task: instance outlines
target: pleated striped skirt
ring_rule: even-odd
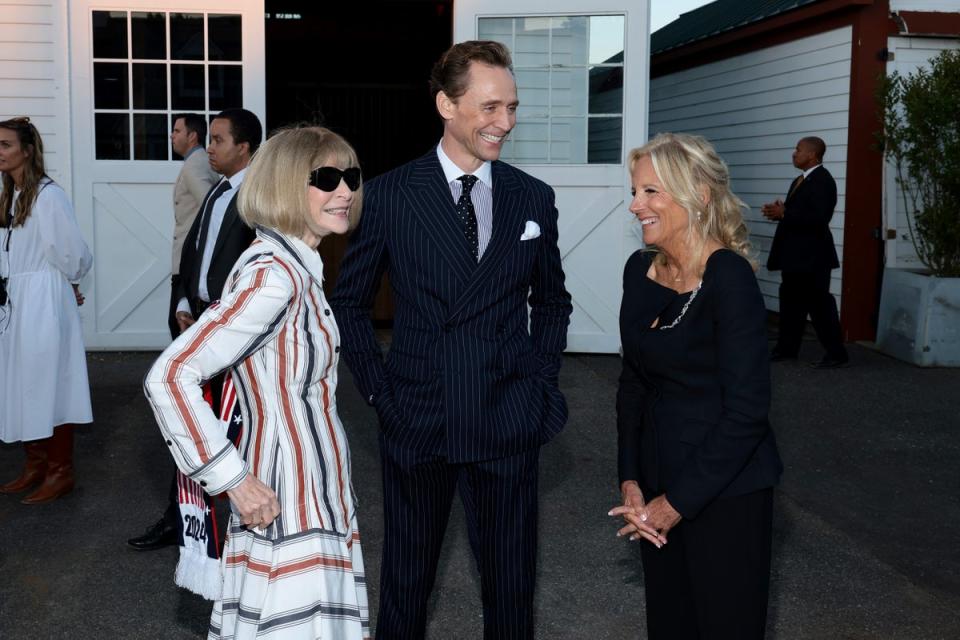
[[[212,640],[243,640],[257,638],[363,640],[370,638],[369,616],[363,560],[354,516],[350,534],[314,529],[276,539],[272,539],[241,527],[236,515],[231,515],[230,527],[222,562],[223,584],[222,598],[215,603],[211,619],[208,638]]]

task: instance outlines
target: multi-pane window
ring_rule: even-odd
[[[479,37],[504,43],[511,50],[519,95],[518,123],[502,153],[503,159],[523,163],[577,164],[598,163],[621,164],[622,158],[624,43],[624,17],[620,15],[604,16],[576,16],[481,18],[479,22]]]
[[[241,16],[230,14],[118,11],[92,11],[95,156],[97,160],[168,160],[175,157],[169,142],[172,115],[183,112],[195,112],[209,116],[226,108],[242,106],[242,75]]]

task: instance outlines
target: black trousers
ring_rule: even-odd
[[[533,603],[536,561],[538,465],[539,448],[505,458],[468,464],[451,464],[442,458],[401,452],[385,445],[381,434],[385,527],[377,634],[378,640],[421,639],[425,635],[427,603],[434,584],[438,561],[454,494],[459,488],[467,515],[466,519],[479,568],[484,614],[484,639],[533,639]]]
[[[171,274],[171,292],[168,316],[168,326],[171,336],[174,340],[179,336],[181,332],[175,316],[179,299],[176,292],[180,279],[179,274]],[[175,471],[173,477],[168,493],[168,502],[163,516],[169,526],[176,526],[180,516],[178,498],[178,489]]]
[[[172,339],[176,339],[181,333],[175,316],[179,299],[176,292],[180,279],[179,274],[173,274],[171,277],[171,296],[168,315],[168,325]]]
[[[763,640],[765,631],[771,557],[773,488],[741,496],[715,500],[694,519],[682,521],[668,533],[668,543],[659,549],[644,541],[641,550],[644,574],[648,633],[649,640]]]
[[[782,281],[779,289],[780,305],[780,325],[776,351],[787,356],[796,356],[799,350],[808,315],[827,356],[839,360],[846,360],[848,356],[844,346],[836,301],[829,290],[831,269],[812,272],[782,272]]]

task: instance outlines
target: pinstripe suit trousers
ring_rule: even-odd
[[[484,620],[484,637],[489,640],[533,638],[533,606],[537,529],[538,447],[515,455],[483,462],[451,464],[441,457],[399,452],[394,448],[381,445],[385,508],[385,532],[377,636],[378,640],[424,638],[427,604],[434,583],[439,556],[453,498],[458,486],[466,514],[469,535],[480,573]],[[410,540],[419,541],[416,554],[403,544]]]

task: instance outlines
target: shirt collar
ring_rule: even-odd
[[[256,230],[258,237],[265,241],[281,247],[297,259],[318,283],[323,284],[323,261],[318,251],[312,249],[299,238],[268,228],[257,225]]]
[[[437,154],[447,182],[448,184],[454,182],[461,176],[465,174],[447,155],[444,151],[441,143],[436,146]],[[490,161],[486,161],[471,175],[475,175],[479,180],[492,189],[492,165]]]
[[[235,189],[239,188],[243,181],[246,172],[248,167],[246,167],[239,171],[230,178],[224,178],[231,184],[231,189]]]
[[[808,169],[803,172],[804,179],[808,178],[810,174],[818,168],[822,166],[822,164],[819,164],[815,166]]]
[[[183,159],[185,160],[199,150],[202,149],[202,146],[198,145],[190,149],[186,154]]]

